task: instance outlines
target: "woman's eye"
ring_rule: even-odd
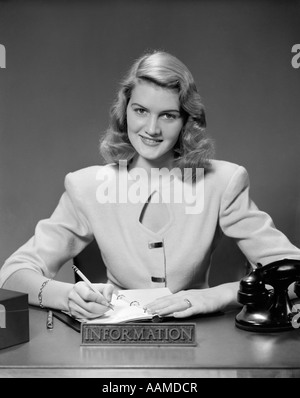
[[[164,119],[171,120],[175,120],[177,117],[177,115],[170,113],[166,113],[162,115]]]
[[[142,108],[135,108],[134,111],[139,115],[145,115],[146,114],[146,110]]]

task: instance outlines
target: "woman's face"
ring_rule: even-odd
[[[149,165],[159,167],[170,166],[174,156],[173,148],[177,141],[183,126],[183,118],[180,111],[180,106],[179,95],[176,90],[166,89],[152,83],[143,81],[139,81],[132,91],[130,100],[127,107],[127,115],[128,137],[138,156],[136,165],[143,166]]]

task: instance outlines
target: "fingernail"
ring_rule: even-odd
[[[152,310],[151,313],[155,315],[160,315],[161,311],[159,310]]]

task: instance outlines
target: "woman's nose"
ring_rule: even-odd
[[[146,133],[150,135],[159,135],[160,133],[160,129],[158,121],[158,118],[155,116],[150,116],[146,127]]]

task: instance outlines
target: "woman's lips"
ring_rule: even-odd
[[[142,141],[145,145],[152,146],[156,146],[160,144],[163,140],[161,139],[157,139],[153,138],[145,137],[141,135],[140,136],[140,137]]]

